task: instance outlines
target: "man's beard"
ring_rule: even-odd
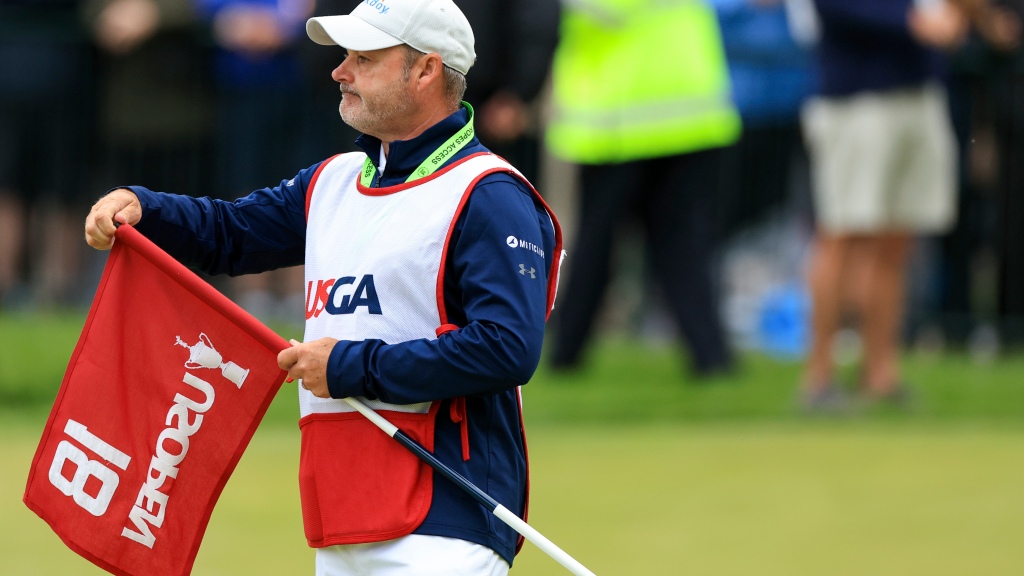
[[[341,88],[344,95],[342,102],[339,106],[339,112],[344,122],[359,132],[380,138],[384,135],[394,132],[395,128],[401,124],[401,118],[405,116],[412,103],[408,97],[404,80],[399,80],[368,99],[365,94],[356,93],[361,105],[351,107],[346,110],[344,103],[344,98],[351,98],[350,94],[354,92],[349,84],[341,83]]]

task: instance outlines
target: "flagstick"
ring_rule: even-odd
[[[432,454],[390,422],[356,398],[344,398],[345,401],[383,431],[408,449],[438,472],[456,484],[489,510],[499,519],[511,527],[567,569],[576,576],[595,576],[593,573],[536,530],[465,478],[439,460]]]

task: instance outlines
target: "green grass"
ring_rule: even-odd
[[[756,355],[744,356],[737,374],[701,384],[688,376],[682,355],[674,347],[646,345],[635,341],[609,339],[602,342],[590,355],[590,361],[579,373],[552,373],[544,363],[524,392],[529,423],[656,422],[789,421],[803,417],[795,408],[796,387],[801,365]],[[989,364],[978,364],[960,352],[939,356],[909,355],[905,361],[907,378],[916,393],[912,411],[906,412],[878,408],[865,411],[859,418],[875,421],[910,422],[977,422],[1015,424],[1024,422],[1024,354],[1009,355]],[[77,315],[0,316],[0,418],[35,418],[47,412],[55,397],[85,317]],[[267,415],[266,425],[293,425],[297,414],[293,391],[287,384]],[[282,331],[285,337],[299,337],[298,333]]]
[[[796,389],[801,370],[800,363],[755,355],[744,356],[736,374],[708,382],[696,381],[688,377],[680,354],[675,347],[646,345],[633,341],[605,340],[590,354],[591,360],[581,371],[569,374],[553,373],[543,364],[531,383],[524,388],[530,418],[545,421],[684,422],[789,420],[802,417],[796,406]],[[1024,355],[1011,355],[990,364],[978,364],[961,352],[942,356],[908,355],[905,362],[906,377],[915,395],[910,412],[874,408],[863,411],[861,417],[876,420],[955,422],[976,421],[1015,423],[1024,422]]]
[[[599,575],[787,575],[998,576],[1024,573],[1024,554],[1018,543],[1024,528],[1024,432],[965,427],[941,430],[931,426],[898,430],[868,423],[834,427],[822,421],[790,424],[626,426],[535,426],[530,432],[533,475],[532,525]],[[195,565],[195,574],[311,574],[313,554],[302,541],[296,478],[298,431],[281,426],[259,431],[220,499]],[[37,436],[34,429],[5,425],[0,457],[5,462],[0,481],[0,574],[98,574],[102,573],[67,549],[19,500]],[[523,575],[558,575],[567,573],[528,543],[511,573]]]
[[[77,314],[49,314],[45,315],[23,314],[16,315],[0,314],[0,407],[15,408],[36,408],[42,403],[52,402],[84,323],[85,317]]]
[[[911,412],[872,408],[855,417],[832,419],[803,417],[793,406],[800,365],[747,355],[737,375],[702,384],[687,378],[683,360],[673,349],[607,339],[593,352],[589,366],[577,374],[554,374],[543,366],[524,392],[534,489],[529,523],[600,575],[870,575],[916,576],[1024,574],[1024,553],[1018,545],[1024,526],[1024,359],[1016,354],[982,366],[957,353],[941,357],[909,356],[905,366],[918,398]],[[0,317],[0,564],[0,574],[101,574],[65,547],[20,501],[31,458],[82,322],[82,317]],[[311,574],[313,557],[302,537],[297,486],[297,409],[294,385],[284,385],[217,505],[195,567],[194,574]],[[559,575],[568,573],[528,543],[511,573],[521,575]]]

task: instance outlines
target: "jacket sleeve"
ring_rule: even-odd
[[[128,186],[138,197],[143,207],[143,215],[137,229],[176,259],[188,266],[210,274],[242,275],[302,264],[305,250],[305,192],[319,164],[302,171],[294,178],[282,182],[276,187],[257,190],[246,196],[230,202],[206,197],[199,198],[151,191],[141,186]]]
[[[478,184],[457,223],[449,249],[445,275],[445,294],[450,322],[461,327],[436,339],[422,339],[390,344],[378,340],[342,341],[333,347],[327,370],[328,385],[333,398],[360,396],[401,404],[494,393],[527,383],[540,361],[547,309],[547,277],[554,255],[554,229],[546,210],[537,206],[527,190],[509,175],[491,175]],[[511,246],[513,237],[537,245],[537,250]]]

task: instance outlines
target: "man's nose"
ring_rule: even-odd
[[[351,75],[348,68],[346,64],[349,58],[345,58],[332,72],[331,75],[333,79],[337,82],[347,81],[351,81]]]

